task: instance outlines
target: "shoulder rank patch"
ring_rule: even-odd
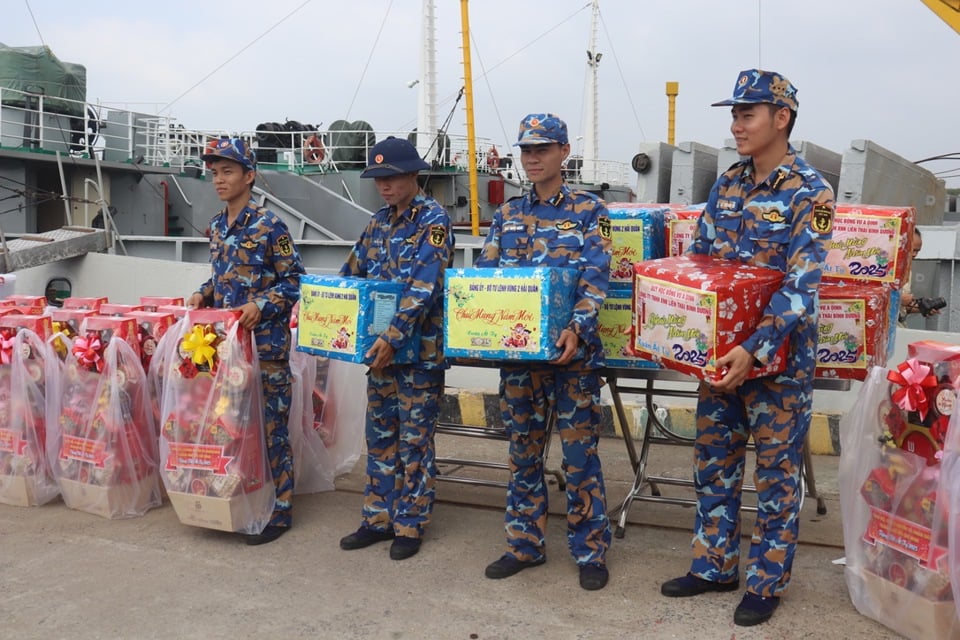
[[[290,238],[286,233],[277,239],[278,254],[284,257],[290,257],[293,253],[293,246]]]
[[[611,228],[611,223],[610,219],[606,216],[600,216],[598,220],[598,225],[600,236],[605,239],[609,239],[612,237]]]
[[[779,211],[775,209],[771,209],[761,212],[761,219],[767,222],[774,223],[782,223],[786,221],[786,217]]]
[[[445,241],[447,231],[443,225],[432,225],[429,229],[429,242],[433,247],[439,248],[443,246]]]
[[[570,220],[566,220],[562,221],[558,221],[555,226],[558,230],[563,231],[568,231],[577,227],[578,223],[574,221]]]
[[[833,206],[825,204],[818,204],[813,207],[811,222],[811,228],[816,232],[820,234],[827,234],[832,230],[833,214]]]

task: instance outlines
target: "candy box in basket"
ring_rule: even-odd
[[[839,279],[891,284],[897,290],[903,286],[910,261],[910,252],[916,213],[912,207],[889,207],[854,204],[837,204],[832,226],[832,238],[828,243],[822,273],[825,280]]]
[[[137,305],[113,303],[104,302],[106,303],[101,304],[98,313],[99,315],[110,316],[124,316],[134,311],[143,311],[144,307],[141,305]]]
[[[772,295],[780,288],[784,276],[781,272],[714,257],[697,255],[666,258],[638,263],[635,267],[633,332],[631,338],[633,352],[651,357],[666,367],[704,378],[720,376],[716,361],[752,335]],[[786,364],[787,346],[785,342],[765,367],[751,369],[749,377],[767,376],[782,370]]]
[[[158,343],[165,333],[176,321],[172,313],[139,310],[130,312],[126,316],[134,319],[139,327],[137,336],[141,358],[145,371],[149,371],[150,365]]]
[[[46,456],[47,421],[55,418],[55,412],[47,410],[47,394],[57,394],[56,365],[52,362],[55,358],[47,341],[50,329],[50,321],[48,317],[16,315],[14,321],[0,316],[0,503],[18,506],[40,505],[50,501],[60,492]]]
[[[42,314],[48,303],[46,296],[25,295],[16,294],[7,296],[4,300],[5,304],[11,306],[16,306],[32,310],[28,313],[37,314]]]
[[[610,289],[598,314],[598,330],[603,348],[606,366],[617,368],[661,368],[658,364],[649,359],[637,356],[629,347],[630,341],[633,311],[632,298],[632,292],[624,289]]]
[[[693,242],[698,220],[703,210],[702,206],[695,207],[670,209],[665,215],[665,257],[681,256]]]
[[[249,332],[238,325],[239,311],[204,309],[189,312],[180,327],[180,341],[168,343],[176,354],[164,356],[166,371],[163,377],[161,448],[161,475],[171,502],[181,523],[226,531],[260,532],[272,513],[275,494],[266,457],[261,382]]]
[[[157,311],[157,306],[167,305],[184,306],[184,298],[180,297],[158,296],[140,296],[140,304],[145,311]]]
[[[549,361],[561,355],[555,344],[561,332],[570,321],[579,274],[576,269],[549,267],[477,268],[447,269],[445,273],[444,312],[444,350],[446,356],[490,360],[514,360]]]
[[[97,313],[91,309],[69,308],[54,308],[49,313],[52,323],[53,335],[51,339],[55,351],[61,360],[65,359],[69,351],[69,342],[78,335],[83,322],[87,318]]]
[[[72,309],[93,311],[97,312],[102,304],[108,302],[108,297],[66,297],[63,301],[62,309]]]
[[[379,337],[389,328],[399,308],[405,285],[398,282],[351,277],[304,275],[300,278],[300,301],[298,323],[297,350],[355,363],[365,363],[365,355]],[[420,346],[419,331],[415,330],[408,340],[395,352],[394,363],[411,363],[419,361]]]
[[[890,288],[884,285],[849,283],[822,283],[819,290],[820,304],[815,376],[825,378],[865,380],[869,369],[874,366],[885,366],[888,356],[887,342],[889,317],[888,308]]]
[[[633,264],[640,261],[663,257],[664,214],[668,208],[656,205],[640,205],[633,203],[608,203],[608,214],[611,226],[612,252],[609,282],[611,288],[631,288],[633,273]]]

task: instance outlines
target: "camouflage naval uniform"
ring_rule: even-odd
[[[395,364],[368,374],[368,401],[366,422],[367,478],[362,511],[363,527],[379,532],[393,531],[398,536],[419,539],[431,518],[435,489],[435,453],[433,440],[444,384],[446,364],[442,355],[443,272],[452,262],[454,242],[448,214],[435,200],[419,193],[402,213],[387,205],[379,210],[358,240],[339,274],[406,283],[399,310],[388,329],[380,336],[396,350],[410,338],[417,325],[421,330],[419,362],[414,364]]]
[[[526,563],[544,558],[548,499],[544,478],[544,452],[549,411],[552,407],[561,439],[568,506],[567,535],[569,548],[578,565],[605,564],[605,555],[611,541],[601,464],[597,453],[601,415],[599,368],[603,366],[603,352],[597,328],[597,313],[607,293],[611,250],[609,222],[605,204],[591,193],[572,190],[564,183],[556,197],[541,202],[534,192],[510,200],[497,210],[476,267],[575,267],[581,271],[573,316],[566,328],[575,332],[584,346],[584,356],[565,366],[545,364],[508,365],[501,369],[500,391],[502,418],[510,437],[510,470],[505,525],[509,554]]]
[[[688,253],[712,255],[785,272],[783,284],[769,302],[759,327],[741,346],[763,365],[769,362],[785,339],[789,345],[786,370],[779,374],[745,381],[734,393],[720,393],[706,383],[700,384],[697,417],[695,482],[698,498],[693,544],[692,574],[713,582],[732,583],[739,578],[740,511],[745,451],[748,436],[753,435],[757,451],[755,482],[758,493],[758,515],[750,549],[746,573],[747,591],[763,597],[779,596],[788,585],[798,535],[802,449],[811,418],[812,389],[817,341],[818,290],[826,245],[831,236],[834,196],[829,184],[790,147],[780,166],[764,179],[757,180],[751,159],[736,163],[720,177],[711,192]]]
[[[207,306],[218,308],[235,308],[254,301],[261,310],[261,319],[254,332],[260,364],[264,401],[265,430],[269,460],[276,490],[276,504],[269,525],[283,527],[291,526],[291,503],[294,486],[292,455],[287,426],[291,397],[291,374],[289,365],[290,335],[289,325],[291,309],[299,297],[299,277],[304,271],[298,252],[291,239],[286,225],[272,212],[251,200],[231,226],[227,227],[227,212],[224,208],[210,222],[211,259],[213,276],[199,288]]]

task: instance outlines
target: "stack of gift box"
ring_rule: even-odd
[[[847,581],[853,601],[858,610],[910,638],[936,640],[960,636],[960,621],[955,610],[948,550],[951,527],[959,514],[951,511],[958,503],[957,490],[960,466],[941,464],[960,379],[960,346],[926,341],[908,344],[908,359],[893,369],[878,367],[871,370],[857,404],[845,417],[840,429],[843,436],[840,476],[847,561]]]
[[[247,533],[259,533],[269,520],[274,504],[275,494],[266,453],[262,406],[262,387],[251,333],[238,325],[239,311],[214,309],[189,310],[178,327],[177,340],[166,341],[169,352],[163,356],[162,421],[160,439],[162,476],[168,495],[181,522],[194,526]]]
[[[47,458],[47,442],[48,420],[56,421],[56,412],[47,408],[47,399],[56,397],[57,380],[55,359],[48,341],[52,332],[51,320],[44,316],[17,313],[0,316],[0,503],[18,506],[28,506],[46,504],[60,492]]]
[[[138,349],[136,322],[132,319],[94,315],[84,319],[64,361],[61,379],[62,392],[59,396],[59,422],[49,445],[56,454],[54,470],[61,492],[68,507],[109,518],[137,516],[160,504],[156,426],[147,395],[148,388]]]

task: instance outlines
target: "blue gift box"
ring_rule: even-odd
[[[598,314],[598,330],[604,350],[605,363],[608,368],[647,368],[658,369],[662,367],[654,361],[634,355],[630,349],[631,335],[631,328],[633,320],[633,302],[632,291],[624,289],[610,289]]]
[[[561,351],[554,346],[561,332],[570,321],[579,274],[578,269],[550,267],[519,267],[515,268],[471,268],[447,269],[445,276],[444,352],[446,356],[488,360],[513,360],[548,361],[559,357]]]
[[[631,289],[633,280],[633,264],[642,261],[665,257],[665,214],[670,208],[656,205],[641,205],[630,203],[609,203],[608,214],[610,219],[613,250],[610,271],[610,289]]]
[[[389,327],[397,312],[406,285],[399,282],[349,277],[304,274],[300,279],[300,300],[296,350],[355,363],[365,363],[364,356],[381,334]],[[394,364],[418,362],[420,343],[418,330],[395,352]]]

